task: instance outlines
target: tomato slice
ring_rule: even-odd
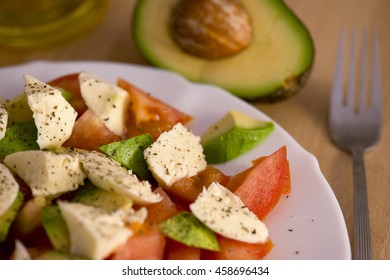
[[[203,186],[208,187],[211,183],[216,182],[224,186],[226,186],[230,180],[230,176],[226,175],[220,170],[213,166],[209,165],[208,165],[205,170],[201,171],[198,175],[203,185]]]
[[[131,97],[131,103],[129,107],[129,111],[127,123],[127,138],[146,133],[150,133],[153,138],[157,139],[162,132],[170,130],[174,125],[180,122],[184,125],[193,119],[192,117],[180,111],[152,96],[126,81],[122,79],[118,79],[118,85],[129,93]]]
[[[167,192],[174,198],[177,199],[183,203],[186,204],[193,202],[197,197],[203,189],[203,185],[198,176],[194,176],[192,177],[185,177],[180,179],[170,186],[166,188]]]
[[[291,189],[289,163],[287,159],[287,148],[284,146],[267,157],[254,162],[255,165],[251,167],[247,170],[236,175],[231,178],[231,184],[229,181],[229,189],[234,189],[234,185],[238,185],[237,189],[234,192],[250,210],[256,214],[261,220],[265,218],[268,213],[273,209],[278,202],[282,194],[290,193]]]
[[[169,187],[165,187],[168,194],[186,204],[194,202],[195,200],[202,191],[204,187],[208,187],[212,182],[217,182],[225,186],[229,182],[229,177],[223,173],[218,169],[210,165],[208,165],[205,170],[194,176],[190,177],[185,177],[177,181]]]
[[[252,244],[239,241],[231,239],[218,235],[217,237],[221,250],[220,252],[211,251],[203,250],[201,257],[202,259],[219,260],[258,260],[262,259],[272,250],[273,244],[271,240],[269,240],[264,243],[258,243]]]
[[[88,108],[85,103],[83,97],[82,99],[78,75],[79,77],[79,73],[71,73],[73,74],[68,74],[57,78],[47,83],[49,84],[49,85],[62,88],[71,93],[72,95],[69,101],[69,102],[77,112],[80,117]]]
[[[76,120],[72,133],[69,139],[65,141],[64,146],[77,148],[89,150],[93,150],[100,151],[99,146],[106,144],[122,139],[109,130],[89,108],[88,110],[84,112],[80,118]]]
[[[165,191],[160,187],[159,187],[153,191],[158,194],[163,198],[160,202],[152,204],[146,206],[147,212],[148,210],[147,222],[151,222],[158,223],[163,221],[173,216],[178,213],[176,206],[172,201]]]
[[[141,224],[137,223],[133,223],[130,227],[133,231],[134,234],[128,238],[127,242],[115,251],[109,258],[115,260],[157,260],[162,259],[164,255],[164,251],[166,242],[165,237],[158,227],[156,223],[145,223]]]

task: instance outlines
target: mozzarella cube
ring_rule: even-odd
[[[144,150],[144,156],[148,166],[157,181],[164,186],[170,186],[177,181],[182,178],[195,176],[196,175],[208,166],[203,153],[203,148],[200,143],[200,137],[195,135],[180,123],[177,123],[172,129],[161,134],[157,140],[154,143]]]
[[[130,102],[130,96],[125,90],[112,84],[107,83],[98,77],[90,73],[82,72],[79,76],[81,94],[86,104],[108,128],[110,130],[115,134],[122,137],[126,131],[126,119],[128,106]]]
[[[19,185],[14,177],[10,171],[4,164],[0,163],[0,217],[9,209],[17,197],[19,190]]]
[[[124,195],[128,197],[138,204],[149,204],[159,202],[162,198],[160,195],[153,193],[150,183],[147,181],[140,181],[136,176],[126,169],[124,168],[117,162],[105,155],[97,152],[92,151],[92,152],[85,151],[83,152],[79,152],[83,168],[87,176],[94,185],[103,189]]]
[[[20,240],[16,239],[15,242],[14,250],[12,254],[10,259],[13,260],[30,260],[32,259],[30,254],[28,250],[25,246]]]
[[[33,113],[33,117],[38,131],[37,143],[41,149],[55,149],[61,147],[64,142],[70,137],[77,115],[77,113],[71,105],[65,99],[60,91],[44,83],[29,75],[24,75],[25,83],[25,89],[27,96],[29,106]]]
[[[54,197],[67,192],[75,190],[82,184],[84,184],[85,175],[81,167],[78,157],[70,154],[63,154],[39,150],[37,151],[22,151],[11,154],[5,157],[4,162],[6,166],[18,174],[29,186],[34,197],[40,196],[45,197]]]
[[[110,214],[99,208],[82,204],[63,201],[59,201],[58,203],[61,213],[65,220],[70,234],[70,253],[76,255],[97,260],[107,258],[116,248],[125,243],[128,238],[132,235],[132,231],[127,228],[119,215]]]
[[[268,230],[264,224],[259,220],[257,216],[246,207],[239,198],[226,188],[219,184],[214,182],[200,193],[195,202],[190,205],[190,209],[192,212],[198,219],[215,232],[225,237],[236,240],[249,243],[262,243],[266,241],[268,237]]]
[[[7,126],[8,120],[8,113],[4,104],[0,104],[0,141],[3,137],[4,138]]]

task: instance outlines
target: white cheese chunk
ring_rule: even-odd
[[[121,209],[116,211],[116,214],[120,216],[124,222],[129,224],[133,223],[137,223],[142,224],[144,223],[147,217],[148,213],[147,209],[144,207],[141,208],[135,211],[133,208],[127,209]]]
[[[29,252],[22,242],[20,240],[16,239],[15,242],[15,247],[10,259],[13,260],[31,260],[31,256]]]
[[[198,219],[215,232],[225,237],[249,243],[262,243],[266,241],[268,237],[268,230],[264,224],[259,220],[257,216],[246,207],[239,198],[226,188],[219,184],[214,182],[206,189],[201,192],[195,202],[190,205],[190,209],[192,212]]]
[[[152,173],[159,183],[166,186],[170,186],[177,181],[185,177],[191,177],[196,175],[208,166],[203,153],[203,148],[200,143],[200,137],[195,135],[180,123],[177,123],[172,129],[161,134],[157,140],[154,143],[144,150],[144,156],[148,166]]]
[[[103,210],[95,207],[82,204],[63,201],[59,201],[58,203],[61,213],[65,220],[70,234],[70,253],[76,255],[96,260],[108,257],[116,248],[125,243],[128,238],[132,235],[132,231],[125,226],[120,216],[113,214],[109,214]]]
[[[15,200],[19,191],[19,185],[10,171],[4,164],[0,163],[0,216],[1,216],[10,208],[12,204]]]
[[[110,130],[115,134],[122,137],[126,131],[126,121],[127,111],[130,101],[130,96],[126,91],[115,85],[107,83],[95,75],[85,72],[79,74],[81,94],[86,104],[106,126]]]
[[[88,178],[90,179],[92,183],[101,188],[106,190],[124,195],[128,197],[138,204],[149,204],[161,201],[161,196],[152,192],[151,186],[148,181],[141,181],[130,171],[124,168],[117,162],[105,155],[94,151],[88,152],[85,151],[80,153],[82,165]]]
[[[8,113],[4,104],[0,104],[0,141],[3,137],[4,138],[6,131],[8,120]]]
[[[83,183],[86,176],[81,168],[79,158],[70,154],[64,154],[40,150],[38,151],[23,151],[14,153],[5,157],[4,162],[8,167],[14,171],[28,184],[32,191],[33,196],[54,197],[66,192],[75,190]]]
[[[33,113],[33,117],[38,131],[37,143],[41,149],[55,149],[62,146],[62,145],[71,135],[77,115],[77,113],[71,105],[65,100],[60,91],[44,83],[29,75],[24,75],[25,85],[25,89],[27,96],[29,106]]]

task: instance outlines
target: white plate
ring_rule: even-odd
[[[264,222],[268,226],[274,247],[266,259],[351,259],[350,244],[344,219],[338,203],[330,187],[321,172],[317,160],[300,146],[285,130],[275,123],[276,127],[274,132],[260,145],[248,153],[224,165],[217,166],[229,175],[240,171],[249,166],[252,159],[272,153],[282,146],[286,144],[291,168],[292,192],[288,197],[283,197],[269,215]],[[190,125],[195,134],[200,134],[211,124],[220,118],[230,109],[241,111],[260,119],[273,121],[267,116],[249,104],[219,88],[212,86],[191,83],[177,75],[169,72],[147,67],[115,63],[82,61],[62,62],[51,62],[40,61],[31,63],[4,68],[0,68],[0,97],[9,98],[19,94],[23,91],[24,85],[22,75],[25,73],[30,74],[43,81],[48,81],[61,75],[83,71],[88,71],[96,74],[108,81],[115,82],[120,77],[149,92],[154,96],[195,117],[195,121]]]

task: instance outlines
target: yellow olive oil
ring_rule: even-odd
[[[24,48],[36,48],[50,45],[66,41],[92,28],[103,16],[107,8],[108,0],[0,0],[0,46]]]

